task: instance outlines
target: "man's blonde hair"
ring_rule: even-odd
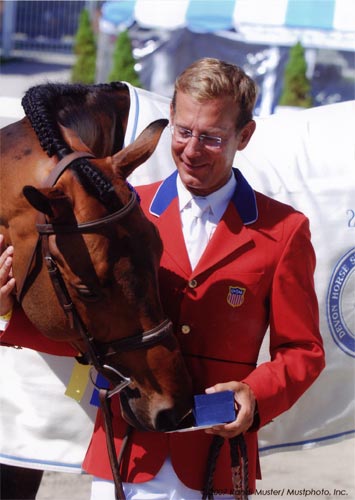
[[[176,80],[172,104],[175,113],[176,100],[177,92],[181,92],[190,96],[197,101],[201,102],[216,98],[231,96],[235,102],[239,107],[239,111],[236,125],[236,129],[240,129],[253,118],[253,111],[257,94],[257,88],[255,82],[245,73],[243,69],[235,65],[213,58],[204,58],[194,62],[182,72]]]

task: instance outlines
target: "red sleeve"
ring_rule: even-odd
[[[322,339],[319,330],[318,305],[314,287],[313,275],[315,267],[315,255],[310,239],[308,220],[303,218],[291,236],[284,250],[274,275],[271,299],[270,338],[270,347],[271,361],[260,364],[254,371],[243,380],[251,387],[257,400],[261,427],[283,412],[290,408],[315,380],[323,369],[325,365],[325,359]]]
[[[26,316],[21,307],[17,304],[14,309],[9,325],[4,332],[0,332],[0,345],[15,346],[19,346],[29,348],[41,352],[61,356],[76,356],[78,353],[69,343],[51,340],[38,331]]]

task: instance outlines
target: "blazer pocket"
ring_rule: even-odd
[[[239,272],[237,273],[221,271],[215,275],[215,281],[226,281],[231,282],[242,283],[249,286],[259,285],[266,273],[262,272],[248,273],[243,273]]]

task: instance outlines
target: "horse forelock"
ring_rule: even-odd
[[[84,99],[79,100],[66,98],[61,100],[61,108],[58,113],[58,120],[61,125],[70,129],[76,133],[84,144],[93,152],[95,156],[100,158],[112,155],[123,148],[124,132],[122,121],[128,113],[127,100],[125,104],[116,101],[120,99],[112,93],[101,89],[94,89],[93,91],[86,94]]]
[[[56,84],[50,83],[36,86],[29,89],[22,100],[24,110],[37,136],[42,148],[50,157],[56,154],[61,157],[71,152],[70,148],[64,140],[57,122],[73,129],[91,149],[96,149],[95,154],[101,153],[98,149],[100,144],[105,144],[102,156],[112,154],[122,147],[124,134],[119,110],[115,110],[114,101],[112,93],[119,93],[124,90],[128,96],[127,86],[119,81],[108,84],[89,85],[75,84]],[[119,101],[123,111],[127,114],[129,107],[129,99],[123,102]],[[106,136],[106,142],[102,141]]]

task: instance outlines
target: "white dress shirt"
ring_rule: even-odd
[[[210,240],[216,228],[218,223],[222,217],[235,190],[237,182],[234,175],[232,174],[226,184],[216,191],[205,197],[209,205],[209,209],[203,216],[203,221],[205,225],[205,229],[207,234],[207,241]],[[188,253],[190,258],[192,253],[190,247],[190,242],[189,233],[192,222],[195,216],[193,212],[192,203],[194,196],[186,189],[178,174],[177,179],[177,189],[179,201],[179,206],[183,233]],[[202,255],[206,243],[201,236],[201,240],[194,243],[200,247],[200,254]],[[195,264],[191,262],[193,269]],[[195,196],[198,200],[199,197]]]

